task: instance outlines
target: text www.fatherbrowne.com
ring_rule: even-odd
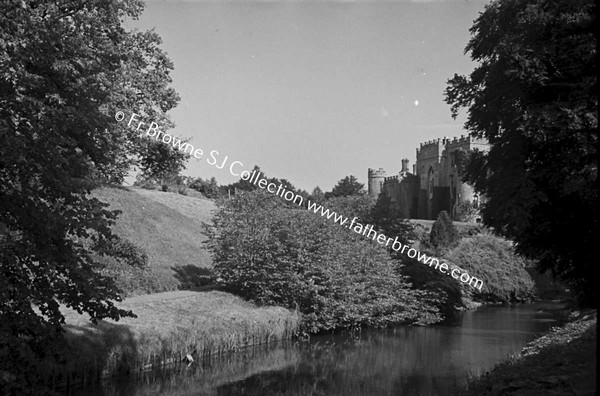
[[[350,229],[356,233],[366,237],[370,238],[387,247],[391,244],[392,249],[398,252],[405,254],[410,258],[415,258],[419,261],[440,270],[444,274],[451,276],[455,279],[459,279],[460,281],[480,290],[483,285],[483,281],[475,277],[470,276],[467,272],[463,272],[457,268],[450,268],[447,263],[440,263],[438,259],[433,257],[429,257],[413,248],[401,243],[396,236],[394,239],[374,230],[372,225],[364,225],[356,221],[358,217],[355,217],[348,223],[349,218],[345,217],[327,209],[316,203],[308,200],[307,208],[315,213],[320,215]]]
[[[391,248],[396,251],[405,254],[410,258],[415,258],[419,261],[440,270],[444,274],[451,276],[481,291],[483,280],[473,277],[457,268],[452,268],[446,263],[441,264],[437,258],[429,257],[413,248],[403,244],[396,238],[392,239],[374,230],[372,225],[363,225],[356,221],[358,217],[354,217],[347,225],[348,218],[329,210],[314,202],[307,200],[307,208],[315,213],[350,229],[360,235],[370,238],[387,247],[391,243]],[[240,173],[236,173],[234,169],[244,168],[240,161],[232,161],[229,170],[233,176],[238,176],[262,189],[266,189],[270,193],[280,196],[289,202],[293,202],[299,206],[304,206],[304,197],[292,191],[288,191],[281,184],[278,186],[260,177],[260,172],[244,170]],[[204,151],[161,131],[157,123],[151,121],[145,135],[160,140],[164,143],[169,143],[183,151],[190,150],[189,154],[198,159],[203,159]],[[228,159],[227,155],[221,165],[216,165],[219,152],[213,149],[207,162],[222,170]],[[134,127],[137,132],[142,126],[147,124],[138,120],[139,114],[133,113],[127,125],[129,127]],[[118,111],[115,116],[116,121],[122,121],[126,118],[122,111]],[[134,122],[139,122],[136,128]]]

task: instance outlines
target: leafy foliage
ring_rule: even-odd
[[[480,292],[470,288],[469,290],[474,293],[474,297],[479,300],[498,302],[509,302],[524,301],[530,299],[534,296],[534,283],[526,268],[527,260],[516,254],[510,242],[504,239],[488,233],[465,238],[452,250],[445,256],[447,260],[459,266],[473,276],[483,280],[484,284]]]
[[[274,184],[278,189],[280,185],[285,191],[290,191],[303,197],[303,205],[306,205],[309,194],[305,191],[297,188],[288,180],[284,178],[268,177],[261,169],[258,165],[255,165],[253,169],[250,173],[258,174],[260,179],[264,179],[270,184]],[[258,178],[250,176],[253,181],[241,179],[236,182],[225,187],[231,191],[235,194],[236,192],[253,191],[262,189],[255,183]],[[285,201],[285,206],[294,209],[299,208],[297,203]]]
[[[358,182],[357,177],[350,175],[341,180],[333,187],[332,191],[324,193],[326,198],[355,195],[361,195],[365,194],[364,184]]]
[[[390,199],[386,194],[379,194],[377,199],[365,221],[372,224],[383,231],[385,235],[397,237],[403,243],[408,243],[409,240],[415,239],[415,226],[406,219],[399,217],[398,214],[391,210],[389,205]]]
[[[297,309],[302,312],[305,331],[312,332],[361,326],[383,326],[395,323],[429,323],[439,319],[436,309],[424,302],[425,296],[421,291],[412,290],[384,249],[350,231],[303,210],[285,208],[280,198],[263,191],[242,193],[230,200],[222,201],[212,227],[208,228],[209,246],[214,258],[217,281],[226,289],[263,304],[274,304]]]
[[[480,213],[478,209],[474,206],[472,202],[466,201],[462,201],[458,206],[456,210],[456,221],[463,222],[474,222],[480,217]]]
[[[598,237],[598,191],[597,176],[598,162],[597,38],[596,6],[592,0],[501,0],[490,3],[471,28],[472,37],[465,49],[479,65],[469,76],[454,75],[446,90],[446,98],[455,117],[461,108],[468,108],[467,128],[473,136],[486,138],[492,145],[490,152],[473,154],[466,171],[466,180],[488,198],[482,210],[483,222],[517,243],[518,252],[540,261],[541,270],[551,270],[562,277],[578,293],[581,303],[595,304],[597,291],[594,274],[597,255],[594,247]]]
[[[321,188],[317,185],[313,190],[309,197],[309,199],[313,202],[319,203],[319,204],[323,203],[325,199],[325,195]]]
[[[168,181],[175,179],[184,168],[185,170],[185,165],[190,156],[189,154],[161,141],[148,138],[143,143],[144,150],[142,158],[139,163],[139,166],[145,179],[156,180],[163,186],[168,184]]]
[[[458,231],[446,211],[441,211],[432,226],[429,240],[431,245],[435,248],[439,250],[447,249],[453,247],[458,241],[460,237]]]
[[[135,109],[144,116],[168,126],[167,111],[177,104],[177,94],[169,87],[172,64],[159,47],[160,39],[154,32],[126,32],[120,22],[128,17],[136,18],[142,11],[142,1],[132,0],[115,2],[74,0],[59,2],[9,0],[0,2],[0,181],[0,388],[2,394],[44,394],[49,393],[37,369],[48,361],[59,359],[56,353],[61,342],[63,317],[59,309],[60,302],[90,316],[92,322],[105,317],[116,319],[134,314],[114,306],[121,298],[120,290],[111,278],[101,275],[103,265],[96,257],[105,255],[129,261],[137,252],[113,248],[120,240],[110,229],[118,213],[106,210],[107,205],[87,195],[99,182],[121,182],[129,167],[145,153],[138,132],[113,119],[115,109]]]
[[[217,198],[220,194],[219,187],[217,181],[215,177],[211,177],[211,180],[203,179],[199,177],[199,178],[193,180],[189,185],[189,187],[198,191],[204,194],[208,198]]]
[[[360,222],[369,222],[371,212],[375,203],[373,198],[367,195],[350,195],[348,196],[332,197],[324,202],[323,205],[327,208],[338,213],[351,218],[357,216]]]
[[[452,152],[453,159],[454,161],[454,165],[456,168],[458,172],[459,177],[463,178],[461,177],[464,175],[466,166],[471,152],[467,152],[461,148]]]

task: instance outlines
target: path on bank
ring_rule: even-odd
[[[463,396],[525,396],[574,395],[589,396],[596,395],[597,376],[596,369],[596,341],[597,314],[594,310],[583,313],[576,312],[571,321],[563,326],[554,328],[546,334],[529,343],[517,357],[497,366],[488,374],[473,381]]]

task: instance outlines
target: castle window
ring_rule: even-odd
[[[430,201],[432,198],[433,200],[434,182],[434,172],[432,168],[431,167],[428,173],[428,193]]]

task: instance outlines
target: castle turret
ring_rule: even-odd
[[[405,158],[401,160],[402,164],[401,172],[408,172],[409,170],[408,166],[409,162],[409,159]]]
[[[379,168],[379,170],[375,170],[370,168],[368,170],[368,194],[371,196],[377,197],[381,191],[384,182],[386,177],[386,173],[383,168]]]

